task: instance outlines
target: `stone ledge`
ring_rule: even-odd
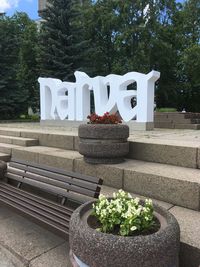
[[[172,140],[147,140],[142,139],[138,140],[129,142],[129,153],[128,157],[132,159],[142,160],[145,161],[161,163],[168,164],[185,167],[193,168],[197,168],[198,164],[197,159],[197,150],[199,146],[198,144],[187,144],[187,142],[182,142],[182,146],[179,142]]]
[[[181,231],[181,243],[180,262],[180,266],[183,267],[199,267],[200,263],[200,212],[194,211],[176,206],[172,208],[171,207],[170,212],[175,216],[179,223]]]

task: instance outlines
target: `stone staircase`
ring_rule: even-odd
[[[181,242],[180,267],[200,267],[200,161],[200,135],[195,137],[191,140],[189,133],[187,138],[179,138],[180,134],[175,138],[159,138],[155,131],[154,138],[149,137],[148,134],[136,137],[130,136],[130,153],[124,163],[113,165],[91,165],[84,162],[82,157],[78,152],[78,140],[77,133],[64,131],[60,132],[24,129],[25,130],[0,127],[0,152],[8,156],[7,161],[11,155],[16,158],[74,171],[86,174],[100,177],[104,180],[103,193],[108,195],[120,188],[128,191],[135,195],[154,198],[154,201],[166,208],[177,218],[181,228]]]
[[[156,128],[160,128],[179,129],[189,129],[200,130],[200,113],[191,113],[185,112],[187,113],[175,112],[155,112],[154,115],[154,127]]]
[[[6,162],[10,160],[10,158],[13,149],[17,149],[23,147],[37,146],[39,144],[38,139],[28,138],[17,137],[12,135],[7,135],[7,132],[5,132],[4,135],[1,135],[0,133],[0,160],[6,161]]]

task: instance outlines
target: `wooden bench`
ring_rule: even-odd
[[[60,169],[32,163],[20,160],[12,159],[7,165],[2,163],[0,185],[0,203],[8,206],[14,209],[38,223],[62,236],[68,236],[69,230],[69,223],[71,215],[76,207],[88,200],[92,198],[96,198],[99,196],[102,183],[102,180],[98,178],[67,171]]]

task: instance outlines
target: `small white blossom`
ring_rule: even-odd
[[[137,228],[136,226],[132,226],[130,229],[132,230],[130,231],[134,231],[138,229]]]

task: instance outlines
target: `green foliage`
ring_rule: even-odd
[[[53,77],[68,81],[74,79],[74,71],[78,69],[83,69],[84,62],[87,61],[87,40],[85,40],[83,24],[83,16],[80,12],[82,6],[78,0],[50,0],[47,9],[43,15],[44,19],[41,30],[40,37],[40,53],[39,57],[41,64],[41,76]]]
[[[124,1],[118,0],[49,0],[48,8],[43,14],[44,21],[40,32],[37,31],[35,22],[31,21],[26,14],[18,13],[12,17],[0,17],[0,32],[1,36],[0,45],[0,118],[12,118],[26,113],[30,105],[35,111],[39,105],[39,92],[37,80],[38,76],[52,77],[70,81],[74,81],[74,74],[75,70],[81,70],[92,76],[114,73],[122,75],[130,71],[136,71],[147,73],[153,69],[161,72],[161,76],[156,85],[156,103],[158,108],[165,107],[174,108],[181,110],[200,112],[200,0],[188,0],[181,4],[174,0],[150,0],[136,1],[128,0]]]
[[[0,45],[0,92],[1,96],[0,101],[0,119],[13,119],[18,117],[20,113],[27,112],[29,106],[38,107],[38,96],[36,92],[38,89],[36,85],[38,73],[35,72],[36,66],[35,55],[32,51],[35,49],[37,40],[34,40],[37,30],[34,22],[29,19],[25,13],[18,13],[11,18],[5,17],[0,18],[0,32],[1,36]]]
[[[32,115],[22,114],[24,115],[20,115],[20,119],[22,120],[29,121],[38,122],[40,119],[39,115],[36,114]]]
[[[156,102],[158,107],[169,106],[181,110],[185,107],[189,111],[200,111],[200,98],[198,93],[200,90],[199,85],[194,85],[194,79],[191,81],[191,72],[195,80],[195,84],[198,84],[198,73],[199,59],[198,50],[200,46],[199,38],[200,36],[200,5],[199,0],[189,0],[183,5],[173,0],[139,1],[125,0],[127,1],[113,0],[109,1],[103,0],[97,0],[92,2],[86,13],[85,11],[87,34],[91,42],[90,46],[93,52],[90,56],[93,66],[93,75],[107,75],[111,73],[123,74],[129,71],[137,71],[147,73],[153,69],[161,72],[161,76],[156,87]],[[189,67],[192,60],[188,58],[188,50],[192,48],[196,55],[193,59],[193,68]],[[190,62],[186,62],[186,56]],[[196,45],[195,51],[192,47]]]
[[[17,104],[15,98],[15,93],[17,89],[16,86],[16,70],[17,72],[16,66],[18,51],[19,51],[18,46],[18,40],[15,33],[17,28],[14,22],[11,18],[7,18],[3,17],[4,18],[0,18],[0,37],[1,35],[0,44],[0,96],[1,94],[0,101],[0,118],[7,118],[11,117],[14,112],[17,108]]]
[[[177,109],[173,108],[160,108],[156,109],[156,112],[177,112]]]
[[[23,106],[24,110],[21,111],[27,113],[28,107],[32,107],[33,111],[37,109],[39,105],[39,89],[37,81],[39,75],[38,68],[37,60],[38,38],[37,25],[32,21],[28,17],[25,13],[18,14],[15,15],[15,19],[18,24],[19,30],[19,45],[18,66],[19,66],[17,74],[17,78],[18,86],[20,93],[20,101]]]
[[[99,199],[93,206],[93,215],[98,219],[101,224],[101,228],[99,230],[105,233],[116,233],[123,236],[128,236],[133,235],[137,230],[137,233],[142,234],[142,232],[150,230],[154,225],[153,206],[151,200],[145,200],[144,206],[140,204],[140,200],[137,198],[133,199],[130,194],[127,193],[120,189],[117,194],[113,193],[113,199],[108,200],[104,195],[100,195]]]

